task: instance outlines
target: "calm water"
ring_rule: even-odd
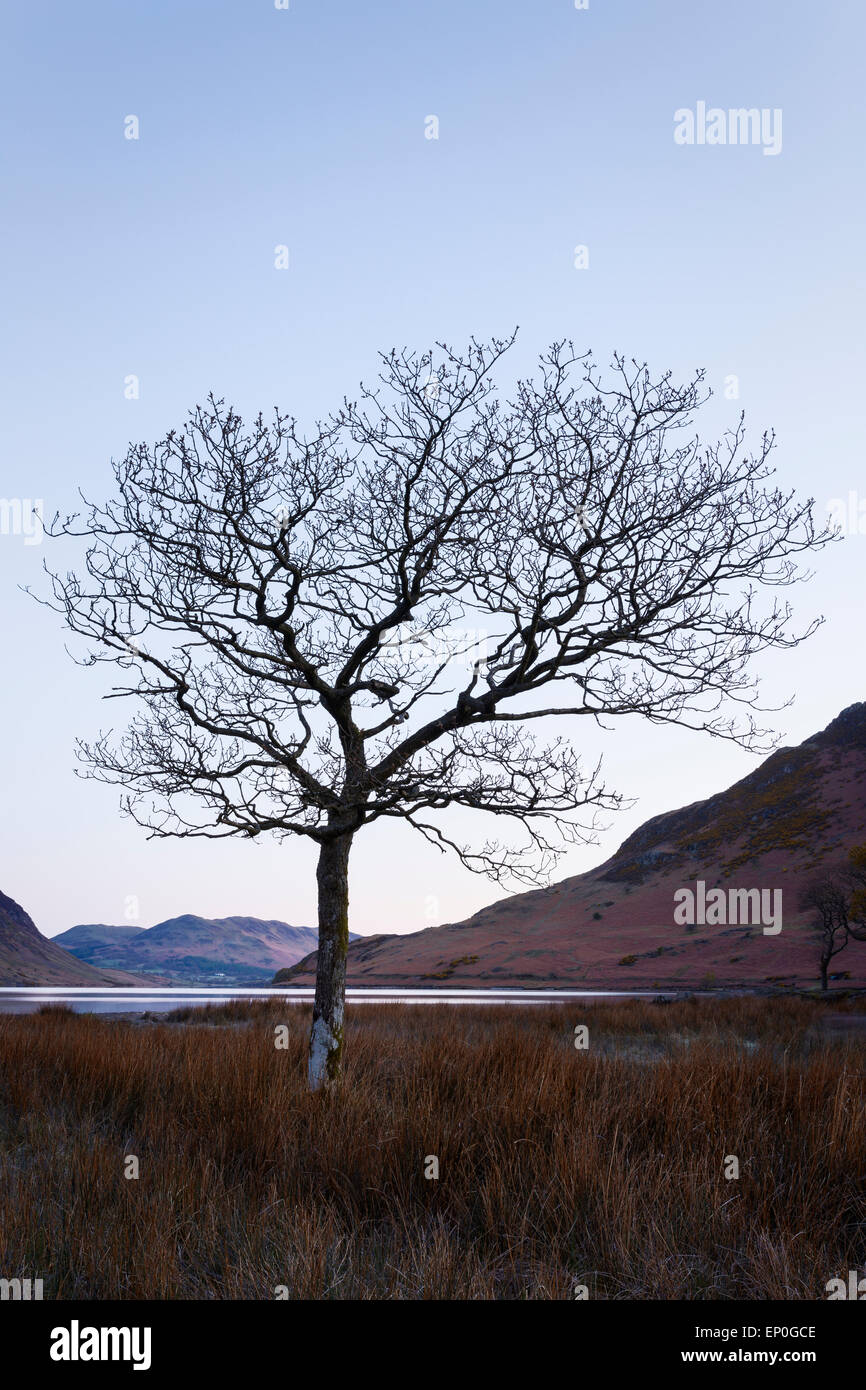
[[[29,1013],[48,1003],[64,1004],[75,1011],[99,1013],[156,1012],[235,999],[253,999],[276,996],[289,1003],[310,1003],[313,998],[313,988],[167,988],[22,988],[0,987],[0,1013]],[[479,1004],[540,1003],[566,1000],[637,997],[656,997],[658,992],[502,989],[477,990],[465,989],[435,989],[423,990],[354,988],[347,990],[347,1001],[352,1003],[379,1002],[418,1004],[442,1003],[459,1004]]]

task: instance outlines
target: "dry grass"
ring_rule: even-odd
[[[0,1019],[0,1276],[43,1277],[46,1298],[269,1298],[283,1284],[292,1298],[572,1298],[575,1283],[604,1299],[821,1298],[828,1278],[864,1266],[866,1139],[863,1033],[830,1034],[818,1026],[825,1006],[811,999],[745,999],[508,1007],[362,1005],[347,1013],[347,1075],[338,1093],[311,1098],[303,1089],[308,1007],[275,1001],[197,1011],[197,1024],[111,1021],[57,1010]],[[578,1022],[590,1025],[590,1050],[575,1050],[572,1031]],[[722,1165],[728,1154],[740,1157],[740,1180],[726,1181]],[[440,1180],[424,1179],[425,1156],[439,1157]],[[289,1049],[274,1047],[274,1024],[289,1027]],[[140,1158],[140,1179],[123,1177],[128,1153]]]

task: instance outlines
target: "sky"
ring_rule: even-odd
[[[116,708],[100,703],[110,674],[76,667],[60,619],[21,591],[46,592],[42,569],[53,543],[21,519],[37,501],[48,515],[74,508],[77,487],[98,500],[111,492],[111,465],[133,441],[159,439],[212,389],[246,415],[278,405],[309,425],[374,373],[378,351],[520,332],[508,372],[526,371],[549,342],[566,336],[604,362],[616,349],[684,379],[701,366],[715,395],[697,423],[713,439],[744,411],[751,438],[773,427],[780,484],[815,498],[819,515],[844,498],[844,541],[815,557],[813,579],[790,594],[799,621],[828,620],[808,643],[759,662],[766,704],[794,703],[769,721],[788,745],[801,741],[866,693],[861,620],[866,529],[862,387],[864,373],[863,6],[798,0],[592,0],[580,9],[570,0],[289,0],[150,0],[143,4],[45,1],[8,9],[0,86],[4,332],[0,341],[0,615],[4,791],[0,801],[0,886],[50,935],[82,922],[150,924],[184,912],[315,922],[315,847],[303,842],[155,841],[118,813],[119,791],[76,776],[74,743],[114,724]],[[606,781],[631,800],[591,845],[571,848],[553,875],[560,879],[600,863],[646,817],[712,794],[753,770],[757,756],[685,729],[656,729],[635,718],[610,731],[573,729],[588,761],[603,754]],[[409,931],[465,917],[504,893],[394,823],[365,830],[352,851],[351,927],[358,932]],[[766,137],[749,142],[698,140],[700,113],[744,107],[764,111]]]

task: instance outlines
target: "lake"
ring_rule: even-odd
[[[105,1013],[166,1012],[179,1008],[237,999],[250,1000],[272,996],[281,998],[288,1004],[313,1002],[313,987],[285,988],[188,988],[179,986],[174,988],[59,988],[55,987],[33,988],[0,987],[0,1013],[29,1013],[47,1004],[63,1004],[77,1012]],[[463,1004],[503,1005],[611,998],[657,997],[659,991],[600,991],[556,989],[542,990],[496,988],[492,989],[395,989],[349,988],[346,997],[348,1003]]]

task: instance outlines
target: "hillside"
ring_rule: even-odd
[[[40,933],[27,912],[12,899],[0,892],[0,987],[28,987],[44,985],[104,987],[110,985],[140,985],[142,980],[120,971],[95,967],[83,961]]]
[[[482,910],[467,920],[405,935],[366,937],[349,948],[348,980],[353,985],[556,986],[626,988],[714,985],[811,984],[817,976],[817,955],[810,924],[797,905],[803,883],[818,870],[843,860],[852,846],[866,841],[866,703],[846,708],[827,728],[796,747],[778,750],[742,781],[709,799],[652,818],[630,835],[611,858],[595,869],[547,888],[509,897]],[[771,935],[739,916],[720,925],[678,925],[674,917],[677,890],[696,887],[698,879],[710,888],[766,890],[770,907],[781,893],[781,931]],[[853,943],[833,961],[830,972],[850,972],[851,979],[866,984],[866,945]],[[292,984],[312,984],[315,977],[315,952],[290,972]]]
[[[92,966],[120,969],[185,984],[268,984],[274,972],[297,962],[316,945],[317,936],[313,928],[242,916],[211,920],[189,913],[164,921],[148,929],[132,926],[78,925],[55,937],[55,941]]]

